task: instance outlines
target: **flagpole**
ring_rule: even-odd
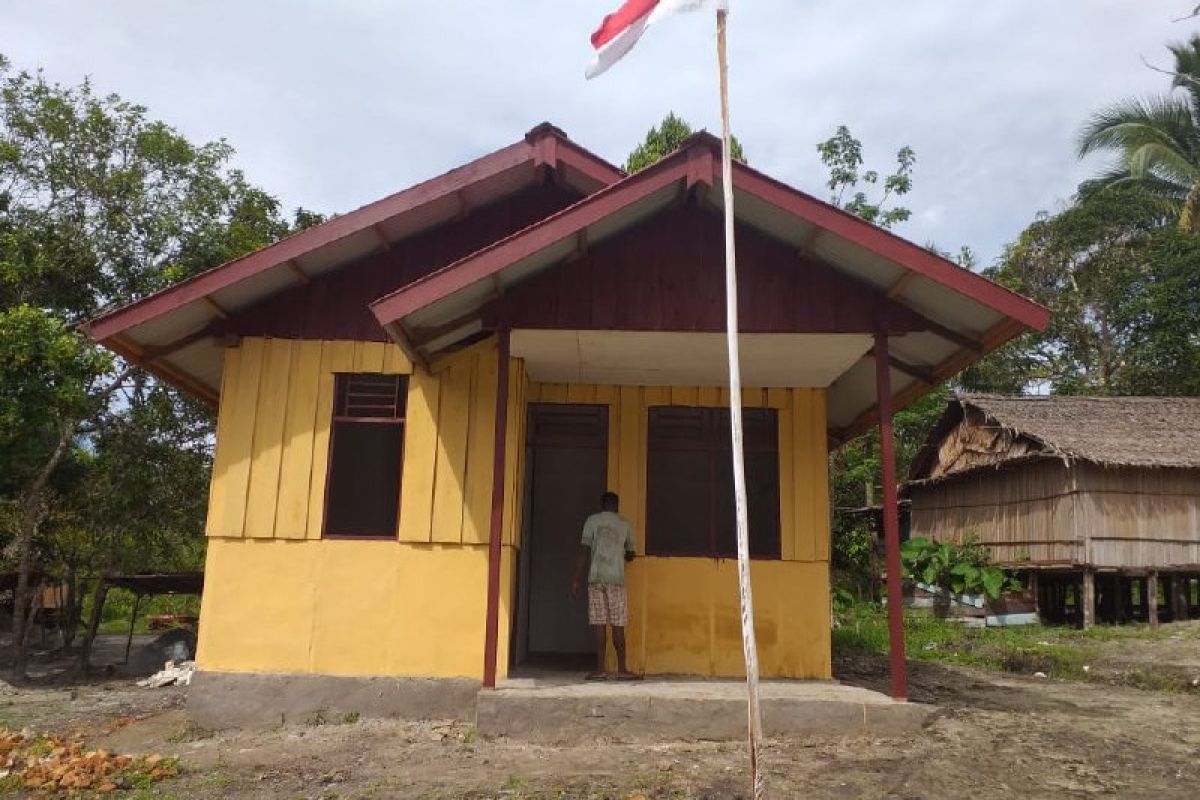
[[[762,732],[758,685],[759,676],[749,564],[749,533],[743,440],[742,398],[738,333],[738,311],[734,225],[731,143],[729,116],[726,36],[728,11],[727,4],[722,0],[717,7],[717,36],[722,132],[722,179],[724,215],[727,337],[730,395],[730,410],[741,622],[748,697],[748,731],[753,798],[763,800],[766,791],[765,780],[760,768],[760,751]]]

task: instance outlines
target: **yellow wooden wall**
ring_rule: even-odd
[[[825,393],[821,388],[774,389],[748,388],[743,390],[743,405],[776,409],[778,415],[779,449],[781,556],[784,561],[828,562],[830,518],[828,482]],[[608,486],[621,497],[621,511],[641,532],[645,529],[645,490],[646,442],[649,406],[669,405],[712,407],[729,406],[728,389],[713,387],[652,387],[529,383],[527,402],[600,404],[609,406]],[[639,539],[639,553],[644,552],[644,542]]]
[[[478,678],[482,677],[487,571],[487,547],[371,541],[214,538],[209,540],[197,657],[200,669],[239,672],[273,672]],[[498,664],[507,665],[514,551],[503,547]]]
[[[497,359],[494,342],[486,342],[431,365],[431,373],[414,373],[397,346],[380,343],[246,338],[226,355],[207,528],[209,537],[319,539],[322,531],[335,372],[410,374],[398,538],[406,542],[486,544],[490,527]],[[520,362],[513,362],[509,379],[514,392],[510,406],[506,501],[517,496],[522,465],[524,418],[520,399],[524,381]],[[516,521],[511,513],[505,517],[505,542],[511,545]],[[506,509],[519,509],[519,503],[506,502]]]
[[[207,529],[209,543],[198,658],[204,669],[478,677],[482,675],[487,553],[490,528],[497,363],[495,341],[485,342],[432,364],[430,373],[414,372],[397,347],[381,343],[247,338],[226,353]],[[335,372],[367,372],[410,375],[397,538],[385,541],[321,540]],[[510,410],[508,423],[499,664],[507,664],[509,607],[515,564],[512,548],[519,528],[524,426],[522,363],[510,364]]]
[[[396,347],[379,343],[246,339],[226,353],[208,525],[209,546],[198,658],[203,669],[481,677],[488,537],[490,522],[497,359],[494,340],[482,343],[433,364],[430,374],[415,373]],[[744,403],[779,410],[782,560],[756,562],[752,568],[763,675],[770,677],[829,678],[828,548],[829,528],[824,391],[808,389],[746,389]],[[321,540],[335,372],[410,374],[398,536],[388,541]],[[629,568],[631,665],[652,672],[735,675],[742,669],[735,575],[731,561],[706,559],[641,558]],[[622,496],[622,510],[638,527],[639,547],[643,549],[647,407],[654,405],[728,405],[727,393],[717,388],[559,385],[529,383],[519,360],[511,362],[498,672],[506,675],[516,556],[520,541],[527,402],[603,403],[610,407],[609,485]]]
[[[745,407],[770,407],[778,411],[780,498],[781,560],[754,560],[751,571],[762,676],[823,679],[831,677],[829,582],[830,513],[828,483],[825,390],[808,388],[778,389],[747,388],[742,392]],[[733,676],[744,674],[735,560],[644,556],[631,563],[627,577],[631,613],[627,633],[630,667],[648,672]],[[609,407],[608,486],[621,497],[621,510],[636,526],[639,554],[644,554],[648,408],[655,405],[728,406],[728,390],[714,387],[652,387],[530,383],[527,402],[602,404]]]

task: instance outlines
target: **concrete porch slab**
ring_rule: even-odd
[[[477,728],[480,735],[544,743],[579,741],[598,736],[615,741],[672,740],[731,740],[745,737],[746,713],[745,686],[742,681],[681,678],[650,678],[640,682],[589,682],[556,678],[516,678],[500,682],[495,690],[480,690],[477,700]],[[901,735],[918,730],[935,707],[899,701],[866,689],[821,681],[764,681],[760,690],[765,735]]]

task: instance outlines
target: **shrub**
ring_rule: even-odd
[[[906,578],[955,593],[984,594],[991,599],[997,599],[1005,589],[1019,589],[1021,585],[1013,575],[1001,568],[991,565],[988,553],[972,535],[960,541],[937,542],[925,537],[915,537],[904,543],[901,549],[901,558]]]

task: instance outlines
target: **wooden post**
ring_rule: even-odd
[[[493,474],[491,519],[489,529],[483,684],[486,688],[494,688],[496,683],[498,640],[498,623],[502,548],[509,383],[509,329],[505,326],[498,331],[497,356],[498,361],[497,390],[495,412]]]
[[[1037,570],[1030,570],[1028,582],[1034,605],[1034,610],[1035,614],[1041,617],[1041,608],[1042,604],[1040,598],[1039,576]]]
[[[903,699],[907,697],[907,684],[903,619],[903,610],[896,467],[892,423],[892,407],[887,335],[881,325],[876,328],[874,348],[876,371],[877,406],[880,431],[880,452],[882,475],[882,517],[886,555],[891,693],[894,698]]]
[[[1081,624],[1084,629],[1088,629],[1094,626],[1095,622],[1095,571],[1090,568],[1084,568],[1082,575],[1082,590],[1080,598],[1081,614]]]
[[[124,658],[124,663],[128,664],[130,655],[132,640],[134,633],[136,619],[142,597],[141,593],[135,596],[135,602],[132,609]]]
[[[1158,607],[1159,584],[1158,577],[1158,572],[1153,570],[1149,572],[1146,584],[1145,601],[1146,603],[1148,623],[1153,628],[1157,628],[1159,624]]]
[[[1174,574],[1172,578],[1172,601],[1174,621],[1185,621],[1189,619],[1190,589],[1190,578],[1182,574]]]

